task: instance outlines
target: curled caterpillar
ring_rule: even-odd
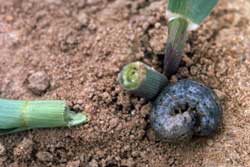
[[[182,81],[164,88],[153,104],[153,108],[150,119],[152,126],[158,135],[163,139],[169,142],[176,142],[190,139],[193,135],[200,136],[208,136],[214,133],[217,129],[222,119],[222,110],[217,97],[215,93],[210,89],[201,84],[191,80],[182,80]]]

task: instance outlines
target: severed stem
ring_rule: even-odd
[[[152,68],[145,64],[140,62],[134,62],[127,65],[126,65],[120,73],[118,77],[118,79],[121,85],[127,92],[137,96],[142,97],[148,100],[152,100],[156,97],[163,87],[167,85],[168,82],[166,77]]]
[[[175,73],[176,73],[180,64],[182,57],[183,52],[187,38],[187,32],[189,23],[188,22],[185,18],[178,17],[170,21],[168,25],[169,29],[169,34],[166,46],[166,48],[164,60],[164,74],[168,77],[169,77]]]
[[[24,101],[16,100],[0,99],[0,135],[8,134],[37,128],[45,128],[66,127],[70,127],[78,125],[83,124],[89,121],[88,116],[84,113],[76,113],[70,110],[65,101],[53,101],[55,100],[49,101]]]

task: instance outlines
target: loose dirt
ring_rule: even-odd
[[[195,138],[189,143],[174,145],[160,142],[150,127],[149,122],[150,104],[145,100],[128,95],[122,90],[117,81],[117,75],[122,66],[132,61],[139,60],[144,61],[162,72],[162,62],[164,47],[167,37],[167,20],[164,13],[166,5],[164,0],[68,0],[0,0],[0,97],[4,98],[33,100],[40,99],[59,99],[66,100],[71,107],[80,112],[84,110],[91,118],[90,124],[68,129],[50,129],[36,130],[0,137],[0,166],[13,167],[41,167],[45,166],[62,167],[113,167],[117,166],[128,167],[164,167],[168,166],[205,167],[245,167],[250,166],[250,37],[250,1],[244,0],[222,0],[211,15],[199,29],[190,33],[181,68],[177,74],[170,79],[171,83],[187,77],[201,82],[213,88],[221,98],[223,104],[224,114],[223,125],[215,136],[208,138]],[[46,74],[50,84],[40,96],[35,95],[26,83],[28,77],[41,71]]]

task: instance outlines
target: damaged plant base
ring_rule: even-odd
[[[185,19],[181,18],[180,18],[172,20],[168,24],[168,28],[169,32],[168,33],[169,35],[168,40],[166,46],[166,50],[164,60],[164,71],[165,75],[169,77],[176,72],[178,68],[181,61],[183,52],[187,38],[187,33],[188,23]]]
[[[178,142],[185,141],[189,140],[192,136],[208,136],[213,134],[218,128],[222,121],[222,110],[217,97],[214,92],[210,89],[194,81],[188,80],[183,80],[175,84],[166,87],[157,98],[153,105],[153,110],[150,117],[151,125],[157,134],[164,140],[168,142]]]
[[[188,31],[197,29],[206,17],[210,14],[212,10],[215,6],[219,0],[208,0],[210,1],[204,0],[169,0],[168,4],[167,15],[169,19],[169,35],[166,46],[164,62],[164,74],[168,77],[177,72],[177,70],[181,61],[184,48],[187,38],[187,33]]]
[[[137,96],[142,97],[148,100],[152,100],[156,97],[163,87],[167,85],[167,78],[162,74],[145,64],[141,62],[134,62],[125,66],[120,73],[119,72],[118,79],[120,84],[128,93],[133,94]]]
[[[82,124],[88,122],[88,119],[86,115],[81,113],[76,113],[70,110],[64,101],[22,101],[8,100],[0,99],[0,135],[8,134],[27,130],[37,128],[45,128],[66,127],[70,127]]]

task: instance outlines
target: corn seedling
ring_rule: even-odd
[[[176,73],[182,58],[183,51],[187,38],[187,33],[188,31],[197,29],[199,26],[210,13],[215,6],[219,0],[169,0],[168,4],[167,15],[169,19],[169,36],[167,41],[164,62],[164,72],[168,77],[175,73]]]

